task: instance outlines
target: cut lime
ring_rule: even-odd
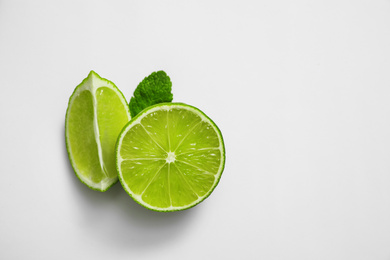
[[[118,180],[115,163],[115,145],[118,135],[125,124],[129,122],[130,118],[130,112],[126,101],[123,95],[113,83],[100,77],[97,73],[91,71],[81,84],[77,86],[69,100],[65,123],[65,130],[66,146],[71,164],[78,178],[91,189],[101,191],[105,191],[114,184]]]
[[[174,211],[183,210],[195,206],[209,196],[218,183],[224,168],[225,160],[225,151],[223,139],[220,131],[213,121],[197,108],[188,105],[177,103],[164,103],[149,107],[142,111],[124,127],[118,139],[116,149],[116,161],[119,179],[126,192],[137,202],[148,209],[159,211]]]

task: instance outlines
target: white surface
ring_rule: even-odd
[[[390,47],[390,0],[276,1],[22,1],[0,0],[0,69],[1,87],[0,118],[1,191],[0,202],[0,259],[311,259],[390,259]],[[77,180],[69,164],[64,143],[64,120],[68,99],[76,86],[86,77],[91,69],[114,82],[129,100],[138,83],[153,71],[164,69],[173,81],[174,101],[188,103],[201,109],[217,123],[225,138],[227,153],[226,167],[220,183],[208,199],[189,211],[167,214],[149,211],[134,203],[118,184],[104,194],[90,190]]]

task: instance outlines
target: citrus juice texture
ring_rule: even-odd
[[[198,109],[188,105],[176,103],[164,103],[147,108],[134,118],[124,127],[117,144],[117,163],[119,178],[125,190],[140,204],[151,209],[161,211],[171,211],[180,210],[194,206],[203,200],[210,194],[217,184],[223,171],[225,159],[225,151],[222,136],[217,126],[202,112]]]

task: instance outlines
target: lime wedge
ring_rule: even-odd
[[[130,119],[130,112],[126,101],[123,95],[113,83],[100,77],[97,73],[91,71],[81,84],[77,86],[69,100],[65,123],[65,130],[66,146],[71,164],[78,178],[86,185],[92,189],[100,191],[105,191],[118,181],[115,163],[115,146],[116,140],[122,128]]]
[[[223,139],[220,131],[213,121],[197,108],[185,104],[175,103],[163,103],[149,107],[142,111],[124,127],[118,139],[116,149],[116,161],[119,179],[124,189],[136,202],[149,209],[159,211],[175,211],[187,209],[196,205],[209,196],[219,182],[225,163],[225,151]]]

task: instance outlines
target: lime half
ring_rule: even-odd
[[[209,196],[219,182],[225,163],[225,151],[223,139],[220,131],[213,121],[197,108],[182,103],[163,103],[149,107],[142,111],[124,127],[117,141],[116,154],[116,161],[119,179],[126,192],[137,202],[148,209],[159,211],[174,211],[183,210],[195,206]]]
[[[105,191],[114,184],[118,180],[117,175],[115,161],[115,146],[117,138],[124,125],[130,121],[130,112],[126,101],[123,95],[112,82],[102,78],[96,73],[91,71],[81,84],[77,86],[69,100],[65,123],[65,128],[66,146],[71,164],[78,178],[91,189],[101,191]]]

